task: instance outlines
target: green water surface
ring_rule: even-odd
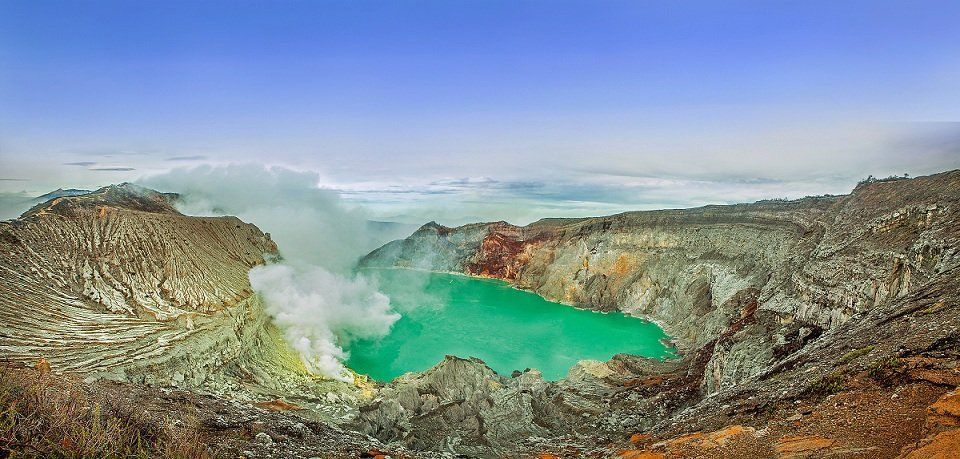
[[[561,379],[578,360],[587,359],[607,360],[617,353],[627,353],[649,357],[666,358],[674,354],[658,340],[668,337],[655,324],[619,313],[598,313],[547,301],[535,294],[515,289],[504,281],[401,269],[364,269],[363,273],[378,280],[380,291],[390,296],[392,305],[403,317],[393,325],[390,335],[377,340],[364,340],[348,343],[350,355],[347,365],[356,371],[382,381],[388,381],[407,372],[425,370],[437,364],[448,354],[463,357],[478,357],[499,373],[508,375],[514,370],[537,368],[549,380]]]

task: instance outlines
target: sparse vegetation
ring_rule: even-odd
[[[764,199],[759,200],[754,202],[758,204],[783,203],[800,203],[807,200],[827,199],[836,198],[841,195],[829,194],[821,194],[819,195],[806,195],[800,198],[791,198],[783,197]]]
[[[841,364],[846,364],[851,362],[857,359],[870,353],[874,349],[874,345],[870,345],[865,347],[849,351],[844,355],[841,358],[839,362]]]
[[[835,370],[807,388],[806,392],[811,395],[829,395],[838,393],[844,390],[846,386],[846,377],[845,373],[839,370]]]
[[[886,379],[894,372],[902,368],[904,365],[903,361],[898,357],[894,355],[891,355],[873,362],[868,369],[868,374],[875,379],[881,380]]]
[[[868,175],[868,177],[858,182],[858,185],[874,183],[895,181],[900,180],[908,179],[910,175],[906,173],[901,176],[899,175],[891,175],[885,178],[879,178],[872,175]]]
[[[207,458],[206,447],[200,435],[195,431],[185,427],[175,427],[149,417],[133,403],[101,394],[70,375],[56,375],[41,367],[37,369],[15,368],[7,364],[0,367],[0,457],[111,458],[141,458],[154,457],[177,458]]]

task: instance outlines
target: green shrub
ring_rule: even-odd
[[[887,377],[892,373],[897,371],[903,367],[904,365],[903,361],[897,356],[891,355],[875,361],[868,367],[868,374],[875,379],[883,379]]]
[[[863,356],[869,354],[873,350],[875,346],[871,345],[865,347],[849,351],[845,355],[840,358],[839,364],[846,364],[851,362]]]
[[[841,392],[846,388],[846,376],[843,372],[835,370],[822,378],[807,388],[805,392],[812,395],[829,395]]]

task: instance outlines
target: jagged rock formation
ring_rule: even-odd
[[[581,449],[598,449],[593,453],[603,455],[603,449],[587,445],[602,437],[601,425],[619,433],[638,425],[636,419],[614,419],[612,397],[622,390],[626,375],[675,371],[677,363],[649,361],[643,370],[636,369],[638,358],[620,354],[610,362],[582,361],[572,368],[566,378],[555,383],[543,380],[539,371],[531,370],[509,377],[500,376],[479,359],[448,356],[437,366],[421,374],[409,374],[398,378],[379,392],[378,397],[362,407],[353,427],[386,442],[392,442],[414,450],[438,451],[480,457],[524,457],[544,448],[541,442],[556,447],[556,436],[565,435],[578,438]]]
[[[593,378],[572,377],[555,384],[531,383],[530,403],[514,405],[508,417],[521,426],[513,429],[529,436],[583,435],[592,430],[593,445],[628,430],[667,434],[694,425],[693,419],[720,421],[735,401],[749,400],[753,410],[774,406],[832,374],[844,352],[867,346],[884,349],[883,357],[956,351],[958,339],[956,301],[960,260],[960,170],[921,178],[860,184],[850,195],[680,210],[628,213],[599,218],[543,220],[521,228],[501,222],[450,228],[429,222],[407,239],[387,244],[361,260],[364,266],[402,266],[501,278],[554,300],[597,310],[618,310],[657,321],[675,340],[686,356],[678,362],[657,363],[622,355],[606,364],[593,363]],[[490,379],[481,400],[441,396],[428,380],[446,372],[446,363],[416,379],[395,381],[377,403],[363,409],[361,428],[381,438],[401,439],[408,444],[439,448],[442,437],[451,451],[471,451],[469,447],[506,448],[520,436],[489,429],[503,398],[519,388],[519,382],[491,379],[481,365],[454,379]],[[589,400],[596,412],[581,404],[568,412],[584,415],[579,423],[560,413],[565,400]],[[457,409],[445,418],[454,421],[421,429],[416,424],[453,408]],[[779,392],[743,392],[743,387],[776,388]]]
[[[264,311],[260,298],[250,289],[247,272],[278,253],[268,234],[234,217],[191,217],[180,214],[171,204],[174,197],[124,183],[85,194],[58,197],[36,206],[17,219],[0,223],[0,350],[8,360],[32,363],[44,356],[56,371],[78,372],[90,376],[250,395],[279,393],[306,396],[314,392],[351,392],[349,385],[314,382]],[[328,403],[343,412],[345,403]]]

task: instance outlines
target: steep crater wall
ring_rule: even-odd
[[[53,369],[112,379],[200,389],[258,399],[276,394],[310,396],[320,393],[354,391],[349,385],[314,381],[265,312],[261,298],[253,292],[247,276],[250,269],[277,255],[277,247],[266,233],[234,217],[193,217],[180,214],[170,203],[175,197],[124,183],[77,196],[55,198],[28,211],[21,218],[0,223],[0,351],[11,361],[32,364],[42,357],[49,361]]]
[[[406,239],[387,244],[364,258],[361,265],[411,267],[501,278],[555,301],[598,310],[618,310],[658,322],[674,339],[681,349],[702,360],[702,387],[706,394],[738,383],[857,315],[900,298],[960,263],[958,228],[960,205],[960,172],[953,171],[916,179],[862,183],[849,195],[677,210],[627,213],[588,219],[547,219],[522,227],[499,222],[450,228],[431,222]]]

